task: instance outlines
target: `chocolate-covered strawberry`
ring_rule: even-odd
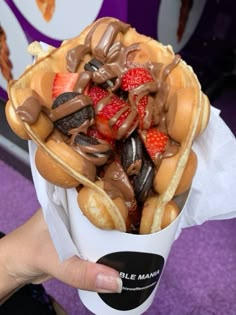
[[[125,140],[122,146],[121,151],[121,163],[128,176],[137,175],[138,175],[142,167],[143,159],[143,145],[137,133],[135,133]]]
[[[138,114],[136,108],[130,106],[130,104],[125,101],[121,99],[116,95],[105,90],[97,86],[93,86],[89,91],[89,95],[93,101],[95,112],[95,123],[98,130],[102,134],[108,138],[118,140],[127,138],[136,128],[138,124]]]
[[[80,132],[85,132],[86,134],[88,128],[94,123],[94,109],[92,105],[92,101],[90,97],[85,95],[81,95],[75,92],[66,92],[59,95],[54,101],[52,105],[52,109],[49,115],[50,119],[54,122],[55,126],[64,134],[67,135],[76,134]]]
[[[121,89],[123,89],[125,91],[130,91],[136,89],[141,86],[149,82],[153,81],[153,78],[151,74],[146,68],[140,67],[134,67],[130,68],[123,74],[121,82]]]
[[[166,149],[169,142],[169,138],[167,134],[161,131],[157,128],[154,128],[154,127],[147,130],[139,131],[140,136],[148,153],[156,168],[159,167],[160,164]]]
[[[154,103],[153,98],[149,95],[153,88],[154,82],[151,72],[147,69],[142,67],[131,67],[123,74],[121,82],[121,90],[128,92],[128,99],[131,105],[137,108],[139,116],[139,129],[149,129],[153,123],[153,119]],[[155,86],[156,89],[156,83]]]

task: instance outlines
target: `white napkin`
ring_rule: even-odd
[[[203,134],[194,143],[193,148],[198,157],[198,166],[196,174],[193,181],[191,193],[185,206],[186,207],[180,222],[176,237],[177,238],[183,228],[201,224],[207,220],[226,219],[236,217],[236,200],[235,196],[236,178],[236,139],[231,131],[224,122],[219,115],[220,111],[211,106],[211,115],[208,127]],[[74,189],[65,189],[57,187],[49,183],[40,176],[35,166],[34,157],[36,146],[32,141],[29,141],[29,149],[31,166],[33,178],[38,199],[43,209],[44,215],[53,241],[59,255],[62,260],[66,259],[74,255],[80,256],[74,244],[70,234],[70,225],[68,203],[68,199],[73,195]]]
[[[193,148],[198,157],[198,166],[196,174],[193,181],[192,190],[186,205],[186,210],[183,215],[179,227],[178,234],[182,228],[201,224],[207,220],[226,219],[236,217],[236,200],[235,196],[236,190],[236,140],[234,135],[218,114],[221,112],[217,109],[212,107],[209,124],[203,135],[198,138],[193,144]]]

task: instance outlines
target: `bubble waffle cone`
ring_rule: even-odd
[[[161,222],[166,206],[174,197],[188,161],[194,139],[202,133],[207,125],[209,117],[209,102],[207,98],[202,92],[198,80],[191,67],[186,64],[180,57],[175,55],[170,46],[165,46],[155,40],[140,34],[129,25],[113,18],[103,18],[90,25],[77,37],[63,42],[60,48],[55,49],[51,47],[47,52],[41,50],[38,43],[33,43],[30,47],[30,52],[37,56],[36,62],[26,70],[18,80],[10,82],[8,91],[9,97],[9,108],[14,109],[16,116],[8,114],[8,120],[13,129],[20,135],[25,131],[25,137],[33,140],[41,151],[51,159],[63,170],[80,184],[90,189],[99,195],[110,219],[113,223],[109,228],[121,231],[126,231],[127,221],[119,208],[101,185],[97,184],[98,177],[91,178],[71,165],[55,151],[48,146],[48,140],[55,132],[55,128],[46,109],[49,110],[54,97],[47,91],[52,89],[55,79],[55,73],[76,73],[80,75],[84,70],[84,65],[89,63],[94,54],[105,66],[106,74],[112,69],[113,76],[105,79],[102,83],[112,83],[114,89],[114,71],[118,79],[123,67],[130,63],[136,67],[144,67],[153,71],[155,79],[148,88],[151,95],[159,93],[158,105],[164,99],[160,107],[165,115],[171,136],[175,133],[176,125],[174,118],[180,109],[179,103],[183,102],[189,112],[188,121],[184,118],[181,124],[187,124],[184,131],[179,132],[174,141],[178,142],[178,157],[175,168],[166,187],[157,194],[155,211],[151,214],[144,212],[141,218],[141,228],[140,233],[153,233],[161,229]],[[28,113],[24,104],[24,114],[19,113],[25,100],[32,96],[37,99],[36,111],[38,115],[36,121],[29,122]],[[97,78],[95,74],[90,74],[89,80],[94,80],[99,87],[101,77]],[[120,137],[122,126],[116,134],[118,141],[124,137],[128,138],[128,131]],[[146,85],[145,89],[141,89],[140,95],[147,95]],[[46,122],[47,128],[39,129],[41,123]],[[85,93],[86,88],[80,86],[80,92]],[[146,217],[151,215],[147,221],[151,223],[145,225]],[[113,68],[114,60],[117,61]],[[40,107],[43,103],[44,110]],[[137,115],[135,123],[137,127]],[[130,95],[134,96],[131,90]]]

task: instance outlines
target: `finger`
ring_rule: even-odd
[[[76,288],[99,292],[121,292],[122,288],[122,281],[117,271],[107,266],[86,261],[74,256],[62,262],[61,262],[51,239],[48,229],[45,229],[46,224],[43,218],[42,212],[39,212],[37,220],[43,222],[44,228],[40,228],[38,233],[35,229],[35,224],[32,224],[33,230],[31,233],[31,241],[33,232],[34,234],[34,248],[37,239],[37,245],[32,259],[33,261],[33,265],[46,274],[56,278]]]
[[[101,292],[121,292],[122,286],[122,282],[117,271],[109,267],[99,264],[97,264],[82,260],[75,256],[61,263],[52,241],[43,216],[42,211],[38,211],[33,217],[20,227],[6,237],[11,264],[10,265],[11,273],[15,275],[15,278],[20,279],[21,283],[29,281],[34,282],[41,282],[50,275],[74,287],[86,290]],[[16,262],[15,257],[19,257]]]
[[[107,293],[112,292],[120,293],[122,289],[122,281],[117,271],[109,267],[103,265],[82,260],[75,256],[67,260],[62,263],[58,263],[57,267],[53,271],[53,276],[62,281],[73,287],[85,290]]]

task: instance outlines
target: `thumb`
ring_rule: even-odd
[[[53,276],[67,284],[73,287],[85,290],[94,291],[102,293],[120,293],[122,290],[122,281],[119,275],[118,271],[104,265],[83,260],[82,260],[76,256],[74,256],[60,263],[59,263],[55,270],[54,267]]]

